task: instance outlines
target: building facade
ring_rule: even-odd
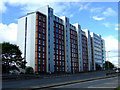
[[[32,66],[35,71],[36,72],[40,73],[49,72],[70,72],[74,73],[79,72],[94,70],[96,70],[95,63],[101,64],[101,68],[102,66],[105,55],[104,53],[105,49],[105,41],[98,36],[94,35],[90,35],[90,34],[89,30],[81,30],[81,26],[78,23],[74,24],[70,24],[69,19],[69,18],[65,16],[61,17],[58,17],[53,14],[54,10],[48,6],[46,6],[40,8],[34,12],[28,14],[18,19],[18,27],[17,40],[17,44],[20,48],[23,54],[22,55],[25,61],[27,62],[27,66]],[[97,53],[95,48],[100,48],[98,49],[100,50],[97,49]],[[95,55],[98,53],[99,55]],[[99,58],[95,58],[98,57],[99,56]],[[102,60],[102,62],[99,61]]]

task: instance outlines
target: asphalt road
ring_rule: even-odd
[[[41,86],[51,84],[65,82],[76,80],[82,80],[86,79],[91,78],[101,77],[106,75],[106,72],[91,72],[89,73],[82,73],[69,76],[63,77],[57,77],[51,78],[45,77],[41,79],[37,79],[25,80],[21,80],[17,81],[19,80],[13,81],[4,81],[2,82],[2,86],[3,90],[5,88],[27,88],[33,86]]]
[[[72,84],[60,86],[54,87],[52,88],[117,88],[118,86],[118,77],[112,77],[114,78],[109,78],[96,80],[84,82]]]

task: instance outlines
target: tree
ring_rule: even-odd
[[[26,67],[25,72],[27,74],[33,74],[34,72],[33,68],[31,67]]]
[[[114,64],[110,63],[112,62],[106,61],[105,62],[103,65],[106,70],[111,69],[115,68],[114,67]]]
[[[9,70],[16,69],[15,65],[16,66],[18,66],[20,68],[25,68],[26,61],[25,63],[24,59],[20,56],[22,55],[21,51],[20,51],[18,46],[13,44],[11,44],[8,42],[3,42],[2,45],[2,67],[3,65],[2,72],[5,73],[9,73]]]
[[[98,64],[96,62],[96,70],[102,70],[102,67]]]

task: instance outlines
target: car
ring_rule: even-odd
[[[116,73],[119,73],[119,70],[117,68]]]

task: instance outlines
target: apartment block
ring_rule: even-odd
[[[73,73],[87,71],[96,70],[95,64],[98,63],[102,68],[103,62],[104,59],[105,61],[105,41],[99,35],[95,34],[90,34],[90,32],[88,29],[84,30],[81,30],[81,26],[77,23],[76,24],[72,24],[69,22],[69,18],[65,16],[61,17],[56,17],[58,16],[54,15],[54,11],[51,7],[47,6],[42,7],[35,11],[36,12],[29,13],[25,16],[18,18],[18,23],[17,44],[20,48],[23,54],[22,55],[24,59],[27,63],[27,66],[29,66],[33,67],[34,71],[39,73],[54,72],[52,73],[63,72],[71,72]]]
[[[92,59],[94,59],[91,61],[94,61],[94,70],[96,70],[96,64],[97,66],[100,65],[98,66],[103,67],[103,56],[102,52],[103,48],[101,48],[105,46],[102,45],[102,40],[101,35],[97,34],[96,34],[92,32],[93,33],[89,33],[91,34],[92,48],[92,57],[93,55]]]

